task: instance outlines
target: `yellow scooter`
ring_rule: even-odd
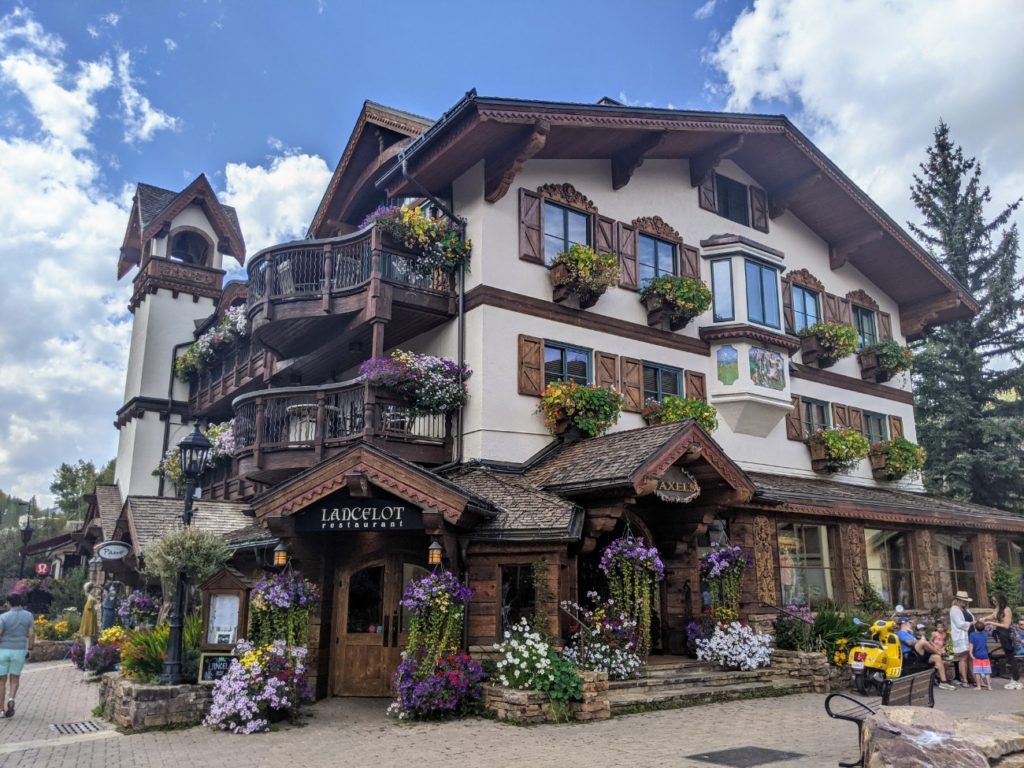
[[[852,676],[852,684],[859,694],[866,696],[873,687],[880,693],[886,679],[892,680],[901,676],[903,669],[903,651],[896,629],[896,616],[904,610],[903,606],[897,605],[893,616],[887,620],[881,619],[868,626],[868,633],[870,637],[860,640],[851,647],[848,655]],[[859,618],[854,618],[854,623],[858,625],[863,624]]]

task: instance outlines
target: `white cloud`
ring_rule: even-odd
[[[712,16],[715,10],[717,0],[708,0],[693,12],[693,16],[695,19],[702,20],[706,19]]]
[[[95,39],[99,37],[99,32],[94,25],[87,25],[86,30],[91,38]]]
[[[1024,5],[1014,0],[993,0],[983,3],[954,0],[910,0],[898,3],[820,2],[816,0],[756,0],[752,8],[741,13],[709,58],[724,75],[729,109],[763,109],[763,102],[791,103],[790,117],[849,175],[902,223],[916,216],[907,191],[940,117],[950,125],[954,139],[982,162],[986,181],[992,187],[994,202],[1000,205],[1019,196],[1024,188],[1019,139],[1024,123],[1024,99],[1020,98],[1019,74],[1024,70]]]
[[[119,23],[121,17],[116,13],[111,12],[101,17],[100,21],[112,27],[116,27]]]
[[[131,60],[129,52],[121,51],[117,57],[117,75],[123,119],[125,127],[124,138],[126,143],[144,142],[151,140],[156,132],[162,130],[180,130],[180,120],[152,106],[148,98],[142,95],[135,86],[131,71]]]
[[[178,45],[174,39],[170,38],[165,38],[164,43],[167,50],[172,52],[176,50]]]

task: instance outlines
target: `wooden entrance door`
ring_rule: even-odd
[[[428,572],[414,558],[400,554],[392,554],[337,571],[338,601],[335,626],[335,642],[336,656],[333,667],[332,694],[342,696],[389,696],[391,692],[391,679],[401,660],[401,652],[407,640],[409,614],[401,608],[400,602],[406,583]]]

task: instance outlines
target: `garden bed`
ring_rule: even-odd
[[[159,727],[197,725],[201,723],[211,704],[213,687],[209,685],[186,684],[182,685],[146,685],[127,679],[116,673],[108,673],[101,677],[99,696],[104,716],[118,727],[133,731]]]
[[[45,640],[37,640],[30,654],[29,663],[62,660],[69,657],[69,646],[71,641]]]
[[[547,694],[541,692],[508,688],[497,685],[483,685],[483,703],[486,710],[495,714],[498,719],[525,725],[530,725],[557,721],[555,711]],[[579,672],[584,681],[582,701],[569,702],[569,719],[573,721],[587,721],[608,719],[612,715],[608,694],[608,677],[606,672]]]

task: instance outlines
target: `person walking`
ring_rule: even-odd
[[[972,600],[966,591],[960,590],[955,595],[949,613],[949,623],[952,637],[953,651],[957,659],[961,687],[970,687],[969,633],[975,620],[968,607]]]
[[[20,676],[29,653],[34,646],[34,616],[22,606],[22,595],[12,594],[7,597],[8,610],[0,616],[0,701],[6,702],[2,715],[8,719],[15,715],[15,702],[20,683]]]

